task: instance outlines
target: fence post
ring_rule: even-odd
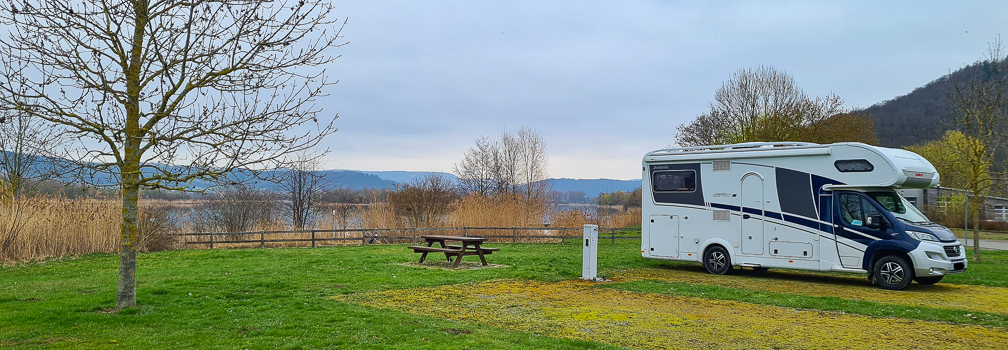
[[[468,237],[468,227],[463,227],[464,235],[466,237]]]
[[[362,246],[365,246],[366,244],[366,232],[367,231],[363,230],[361,232],[362,237],[361,238]]]
[[[214,237],[213,232],[210,232],[210,249],[213,249],[214,247]]]
[[[611,244],[614,245],[615,243],[615,228],[610,228],[611,236],[611,240],[612,240]]]
[[[412,230],[413,232],[413,237],[412,244],[416,245],[417,243],[417,228],[415,227],[414,226]]]
[[[565,242],[566,228],[562,228],[561,231],[561,244],[565,244]]]
[[[312,248],[316,248],[316,232],[317,231],[313,230],[311,232],[311,238]]]
[[[513,225],[512,232],[512,243],[516,243],[516,229]]]
[[[264,245],[265,241],[264,236],[264,230],[263,230],[261,231],[260,232],[260,248],[263,249],[264,249]]]

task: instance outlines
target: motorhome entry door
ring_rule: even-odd
[[[679,235],[679,223],[678,216],[672,215],[650,215],[649,238],[651,255],[655,256],[670,257],[678,257]]]
[[[764,230],[764,195],[763,180],[757,173],[749,173],[742,178],[741,189],[741,201],[742,205],[741,212],[742,216],[741,225],[741,248],[743,254],[756,254],[758,255],[763,253]]]

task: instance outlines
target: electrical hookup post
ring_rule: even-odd
[[[581,279],[592,281],[602,281],[597,276],[598,225],[586,224],[583,231],[584,241],[582,248],[583,248],[583,260],[582,275]]]

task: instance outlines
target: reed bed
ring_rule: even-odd
[[[5,200],[0,211],[0,235],[6,244],[0,252],[0,261],[7,263],[100,252],[113,252],[117,251],[121,219],[121,202],[105,199],[77,199],[69,200],[61,197],[40,196],[28,198],[15,198]]]
[[[410,224],[417,219],[406,217],[389,202],[375,198],[370,204],[325,204],[318,207],[317,214],[306,232],[266,233],[262,232],[294,230],[277,201],[257,202],[248,204],[257,207],[272,205],[274,209],[262,211],[243,231],[250,233],[239,235],[218,235],[214,238],[215,248],[244,248],[305,246],[306,242],[243,242],[239,241],[311,239],[313,234],[316,239],[342,239],[317,242],[316,246],[357,245],[376,237],[378,242],[387,242],[382,237],[406,237],[434,233],[413,230],[414,226],[422,228],[496,227],[579,227],[589,222],[605,227],[626,227],[640,225],[640,208],[617,210],[606,208],[558,210],[550,203],[517,195],[501,195],[490,197],[471,195],[453,200],[440,214],[426,220],[422,225]],[[113,254],[119,250],[121,214],[121,199],[113,197],[68,199],[60,196],[38,196],[2,201],[0,215],[0,263],[13,263],[100,252]],[[205,201],[166,201],[141,199],[140,215],[140,251],[158,251],[183,247],[204,248],[210,245],[190,243],[209,241],[209,236],[182,236],[187,233],[227,232],[207,219]],[[506,230],[459,229],[435,232],[441,234],[481,236],[501,236],[517,234]],[[553,229],[517,231],[518,236],[560,236],[563,232]],[[340,229],[399,229],[383,232],[331,232]],[[557,239],[544,238],[530,241],[553,242]]]

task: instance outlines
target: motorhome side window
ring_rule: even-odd
[[[866,198],[856,194],[846,193],[842,193],[838,195],[840,215],[844,223],[853,226],[859,226],[864,227],[866,222],[865,217],[872,216],[881,215],[875,206]]]
[[[684,170],[682,171],[659,171],[654,173],[652,181],[654,191],[659,192],[691,192],[695,191],[696,183],[696,173],[692,170]]]
[[[854,160],[838,160],[834,162],[834,165],[837,170],[841,172],[870,172],[874,170],[874,166],[868,161],[864,159],[856,159]]]

